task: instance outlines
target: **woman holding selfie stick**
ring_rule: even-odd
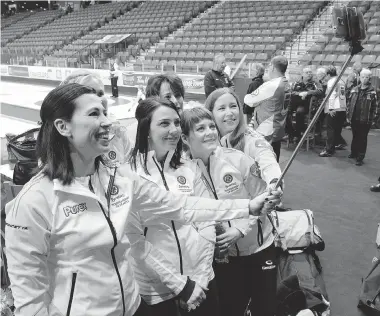
[[[129,213],[137,210],[145,220],[157,217],[169,218],[181,222],[223,220],[261,214],[272,207],[270,201],[279,202],[275,195],[264,194],[250,201],[246,199],[217,201],[195,197],[177,196],[158,188],[155,184],[127,170],[119,171],[117,167],[104,164],[101,156],[109,151],[111,123],[100,99],[93,89],[77,84],[66,84],[53,89],[43,101],[40,112],[42,124],[37,141],[37,158],[41,161],[42,170],[26,184],[17,197],[6,206],[6,230],[5,235],[9,275],[16,308],[15,315],[64,315],[119,316],[146,315],[146,307],[141,300],[129,259],[130,245],[125,230]]]

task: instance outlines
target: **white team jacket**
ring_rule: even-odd
[[[134,270],[140,289],[140,293],[145,301],[151,305],[173,298],[181,292],[187,280],[188,276],[203,287],[207,287],[209,282],[215,277],[212,266],[215,238],[215,229],[213,223],[207,223],[203,225],[185,224],[160,218],[144,221],[137,212],[133,212],[130,216],[127,228],[127,234],[131,244],[131,251],[135,259]],[[182,158],[183,165],[176,169],[171,168],[169,164],[175,151],[168,152],[163,168],[155,157],[155,151],[149,151],[147,159],[147,169],[150,175],[146,175],[142,165],[138,166],[137,173],[145,176],[160,187],[177,194],[183,194],[199,196],[210,198],[210,194],[201,178],[201,173],[196,163]],[[167,270],[170,276],[157,274],[157,266],[161,266]],[[149,255],[149,261],[145,260]],[[197,229],[202,230],[200,234]]]
[[[193,221],[228,220],[233,218],[248,217],[249,200],[216,201],[195,197],[176,195],[161,189],[155,184],[123,168],[109,168],[100,163],[99,170],[90,177],[76,178],[71,185],[63,185],[58,180],[51,181],[40,173],[29,181],[15,199],[6,205],[6,228],[5,235],[9,274],[16,307],[15,316],[33,315],[44,316],[80,315],[103,316],[133,316],[140,303],[139,292],[129,257],[130,244],[126,234],[126,227],[128,214],[136,211],[146,221],[153,221],[159,217],[189,223]],[[157,273],[171,278],[164,267],[157,266]],[[108,204],[105,195],[107,191],[110,198]],[[90,179],[95,195],[89,188]],[[114,175],[114,185],[110,180]]]
[[[208,186],[210,191],[214,192],[214,197],[218,199],[227,199],[253,198],[260,194],[266,190],[266,183],[257,176],[257,171],[255,161],[250,157],[246,155],[242,152],[231,148],[218,147],[209,158],[208,169],[199,158],[197,161],[202,171],[205,182]],[[225,228],[232,227],[236,227],[245,236],[239,239],[234,247],[229,247],[229,255],[234,256],[246,256],[260,251],[266,248],[272,244],[274,240],[273,227],[266,216],[256,217],[251,216],[250,219],[242,219],[232,220],[223,224]],[[261,245],[257,241],[260,240]],[[260,226],[258,221],[261,222]]]
[[[281,169],[277,161],[271,145],[267,142],[263,136],[254,130],[248,130],[244,136],[245,140],[244,153],[255,160],[260,173],[261,178],[269,185],[273,179],[278,179],[281,174]],[[229,141],[230,134],[226,134],[221,140],[221,143],[223,147],[231,148],[232,147]]]

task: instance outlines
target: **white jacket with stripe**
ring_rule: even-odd
[[[158,218],[144,221],[136,211],[130,216],[127,228],[127,234],[131,244],[131,250],[135,259],[134,269],[142,297],[150,306],[172,298],[181,293],[188,277],[205,288],[214,277],[212,266],[215,238],[215,229],[213,223],[184,224],[179,222]],[[183,164],[176,169],[172,168],[169,164],[175,151],[169,152],[162,167],[157,160],[154,151],[149,151],[147,158],[147,169],[150,175],[146,174],[141,164],[137,166],[137,173],[146,177],[160,187],[174,193],[205,197],[210,198],[210,194],[201,178],[201,173],[196,163],[188,160],[182,159]],[[170,278],[163,279],[162,275],[158,275],[156,266],[162,266],[171,274]]]
[[[197,161],[202,171],[205,182],[216,199],[230,199],[253,198],[265,191],[267,187],[266,183],[258,177],[256,165],[254,160],[240,151],[230,148],[218,147],[209,158],[208,167],[199,159]],[[260,251],[270,246],[274,240],[273,227],[266,216],[256,217],[252,216],[248,219],[238,219],[223,223],[224,228],[235,227],[245,236],[238,240],[235,246],[229,248],[229,255],[234,256],[246,256]]]
[[[6,227],[5,234],[8,269],[16,307],[15,315],[55,316],[70,315],[112,316],[133,316],[140,303],[139,291],[130,261],[130,243],[126,235],[126,226],[130,212],[137,212],[146,221],[152,221],[160,217],[183,223],[189,223],[195,221],[226,220],[242,217],[248,217],[249,200],[218,201],[181,195],[176,195],[161,189],[154,183],[124,168],[109,168],[100,163],[99,170],[89,177],[76,178],[71,185],[64,185],[58,180],[50,181],[47,177],[40,173],[29,181],[15,199],[6,205]],[[163,277],[171,277],[164,267],[157,266],[157,273]],[[111,180],[114,176],[113,186]]]

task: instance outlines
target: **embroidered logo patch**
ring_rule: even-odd
[[[257,90],[254,90],[252,94],[255,96],[257,96],[259,93],[259,88],[255,89]]]
[[[69,217],[71,213],[72,214],[76,214],[83,211],[87,210],[87,206],[86,203],[82,203],[72,206],[65,206],[63,209],[64,212],[66,217]]]
[[[223,178],[224,182],[226,183],[230,183],[234,180],[233,179],[232,175],[228,174],[226,174]]]
[[[182,185],[186,184],[186,178],[183,176],[178,176],[177,179],[178,182]]]
[[[116,159],[116,152],[115,151],[111,151],[108,153],[108,157],[112,160]]]
[[[114,184],[111,191],[111,195],[117,195],[119,192],[119,188],[115,185]]]

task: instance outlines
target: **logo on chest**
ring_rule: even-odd
[[[182,193],[188,193],[192,192],[192,188],[187,183],[187,179],[183,176],[179,176],[177,177],[178,187],[177,185],[178,190]]]
[[[86,210],[87,210],[87,206],[86,203],[82,203],[72,206],[67,206],[63,207],[63,210],[66,217],[68,217],[72,214],[77,214]]]
[[[226,174],[223,176],[223,180],[225,184],[224,189],[225,193],[230,194],[235,192],[239,190],[239,185],[236,180],[234,182],[234,177],[230,174]]]

